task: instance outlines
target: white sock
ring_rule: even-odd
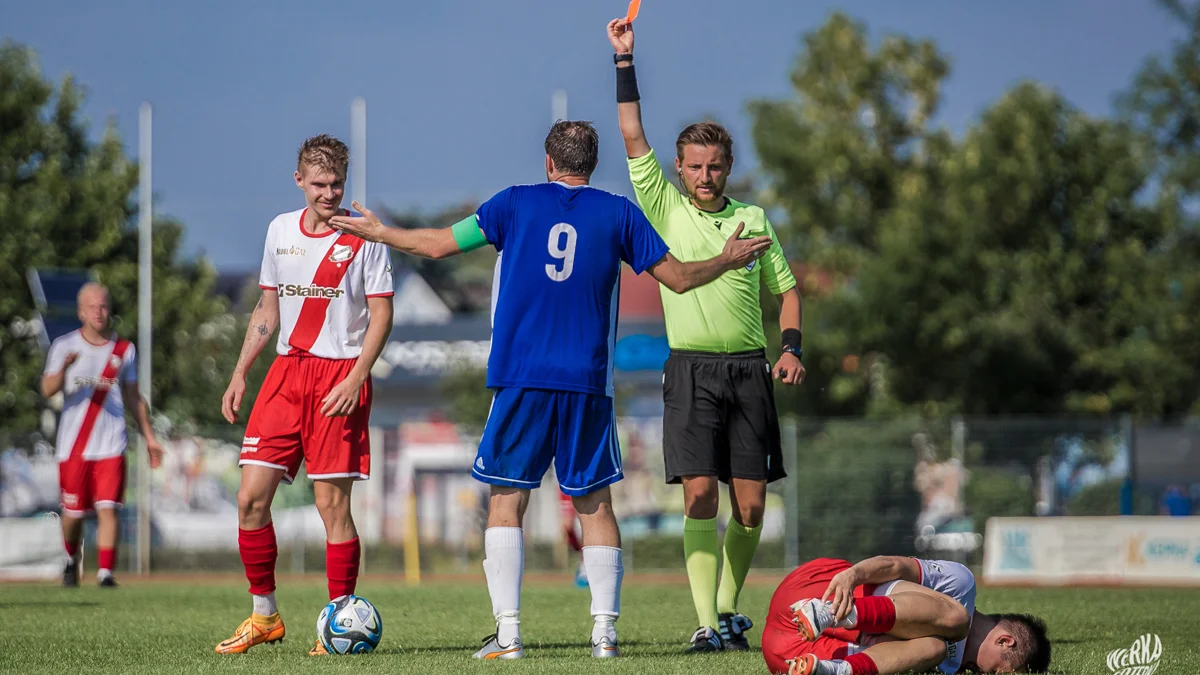
[[[853,670],[851,664],[844,660],[819,660],[816,671],[814,675],[853,675]]]
[[[100,580],[105,580],[103,579],[109,578],[113,576],[112,572],[108,569],[99,569],[96,577]]]
[[[852,605],[851,609],[847,617],[840,622],[836,624],[839,627],[847,629],[853,629],[856,627],[858,619],[857,609]]]
[[[592,639],[595,643],[602,637],[606,636],[615,641],[616,637],[614,623],[620,615],[620,591],[623,575],[622,552],[620,548],[601,546],[586,546],[582,548],[583,562],[592,598],[591,613],[595,621],[593,629]]]
[[[277,608],[275,594],[276,593],[272,592],[266,595],[253,595],[253,613],[263,616],[270,616],[277,613]]]
[[[500,645],[509,645],[514,638],[519,638],[519,623],[520,595],[524,558],[522,529],[513,527],[496,527],[485,530],[485,559],[483,563],[493,607],[493,614],[498,624],[497,637]]]

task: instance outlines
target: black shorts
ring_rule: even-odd
[[[771,367],[762,350],[729,354],[672,350],[664,368],[664,455],[667,483],[680,483],[685,476],[715,476],[727,484],[731,478],[774,481],[785,478],[778,419],[774,401]]]

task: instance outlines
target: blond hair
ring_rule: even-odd
[[[345,143],[336,138],[326,134],[321,134],[306,139],[300,148],[298,155],[297,171],[303,172],[303,167],[307,166],[330,171],[340,176],[345,176],[350,160],[349,149]]]

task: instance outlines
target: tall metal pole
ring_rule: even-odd
[[[799,526],[802,516],[799,512],[799,475],[798,438],[799,428],[795,418],[789,415],[782,422],[782,439],[784,462],[784,468],[790,478],[784,482],[785,527],[784,562],[786,569],[793,569],[800,565],[800,530]]]
[[[352,199],[365,207],[367,206],[366,191],[366,167],[367,163],[366,140],[366,100],[361,96],[353,99],[351,105],[351,163],[350,190]],[[368,536],[364,536],[360,538],[361,544],[359,575],[366,575],[366,545],[372,538]],[[372,491],[381,488],[384,475],[381,469],[377,474],[379,485],[366,487]],[[360,501],[369,496],[361,489],[354,494]],[[382,467],[384,463],[380,462],[378,466]],[[382,505],[382,499],[377,502]]]
[[[567,120],[568,111],[567,107],[568,101],[568,95],[565,90],[559,89],[552,94],[552,123],[562,120]]]
[[[351,110],[351,154],[352,158],[351,167],[351,198],[366,207],[366,103],[364,97],[357,97],[352,101]]]
[[[139,357],[138,368],[139,391],[149,409],[151,405],[152,359],[152,240],[153,207],[152,192],[152,105],[145,101],[140,107],[139,124],[139,232],[138,353]],[[145,575],[150,571],[150,539],[151,485],[149,460],[144,439],[137,444],[144,450],[136,455],[138,489],[136,574]]]

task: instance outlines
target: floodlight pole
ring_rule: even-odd
[[[152,105],[143,101],[139,113],[139,206],[138,223],[139,227],[138,322],[138,370],[139,392],[146,402],[150,414],[152,383],[152,230],[153,219],[152,184]],[[144,437],[138,444],[143,451],[136,454],[138,498],[137,503],[136,572],[139,575],[148,575],[150,570],[150,536],[151,487],[149,459]]]
[[[562,89],[558,89],[552,93],[552,124],[560,120],[567,120],[568,108],[567,110],[568,99],[568,95],[566,91]]]
[[[366,207],[366,100],[362,97],[357,97],[352,101],[351,110],[351,154],[352,158],[351,167],[351,198]]]
[[[362,96],[353,98],[351,105],[351,135],[350,139],[351,159],[350,175],[351,198],[363,206],[367,207],[366,190],[366,101]],[[366,575],[366,543],[370,537],[360,537],[361,544],[359,568],[359,575]],[[380,470],[377,475],[381,480],[384,474]]]

